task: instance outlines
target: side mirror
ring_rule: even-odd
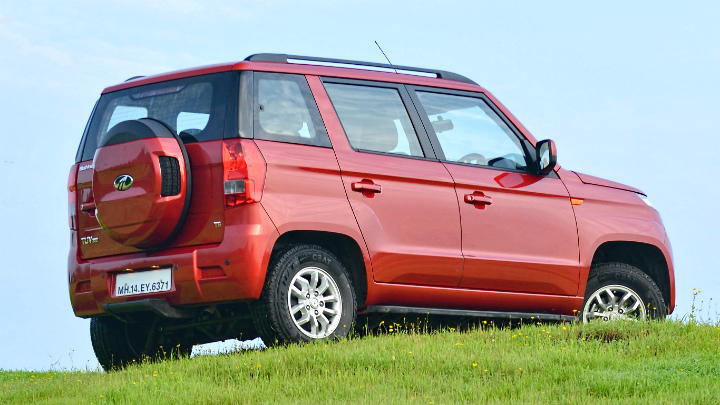
[[[557,153],[554,141],[548,139],[541,141],[536,144],[536,154],[538,165],[538,173],[541,175],[547,175],[554,169],[557,163]]]

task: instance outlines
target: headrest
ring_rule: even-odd
[[[395,149],[398,144],[398,130],[393,120],[386,119],[384,120],[367,120],[363,123],[359,139],[353,141],[354,146],[360,149],[382,152],[389,152]]]

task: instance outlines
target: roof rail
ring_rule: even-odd
[[[146,76],[134,76],[130,78],[124,81],[126,82],[137,79],[145,77]]]
[[[248,56],[244,61],[267,62],[272,62],[289,63],[288,60],[298,60],[314,62],[319,62],[340,64],[375,67],[382,68],[399,70],[434,74],[439,78],[451,80],[477,85],[477,83],[467,77],[451,72],[440,70],[379,63],[329,58],[314,57],[295,55],[268,53],[261,53]]]

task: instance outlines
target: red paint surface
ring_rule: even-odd
[[[228,223],[225,237],[221,243],[187,247],[172,248],[155,252],[141,252],[84,260],[78,258],[76,240],[71,247],[69,257],[69,274],[71,303],[77,316],[91,316],[103,312],[102,307],[104,303],[129,301],[147,298],[163,298],[173,305],[186,305],[196,303],[256,299],[260,296],[272,247],[278,236],[277,231],[262,207],[257,203],[227,210],[226,217]],[[112,297],[115,275],[130,268],[134,271],[148,270],[153,266],[167,267],[175,265],[179,267],[173,271],[173,286],[171,291],[136,296]],[[91,280],[92,293],[75,294],[75,283]],[[218,269],[225,273],[225,277],[203,278],[203,269]]]
[[[180,233],[171,243],[169,247],[217,243],[223,240],[224,227],[214,227],[215,222],[224,222],[223,188],[223,169],[221,155],[221,140],[208,142],[187,144],[186,149],[192,165],[193,186],[190,210]],[[81,257],[87,259],[96,257],[141,251],[140,249],[122,244],[111,239],[101,228],[96,218],[89,213],[80,211],[81,204],[95,203],[93,192],[93,169],[78,171],[77,180],[78,197],[77,218],[80,230],[78,237],[96,237],[98,243],[80,244]],[[79,163],[80,167],[92,165],[93,161]],[[106,186],[112,187],[113,177]]]
[[[332,148],[289,144],[280,142],[256,140],[257,145],[267,165],[267,169],[261,204],[277,227],[280,234],[304,230],[336,233],[350,236],[362,247],[362,238],[342,185],[339,168]]]
[[[634,193],[615,188],[605,187],[583,183],[574,172],[561,170],[560,174],[572,198],[584,199],[582,205],[574,206],[578,227],[581,271],[578,295],[583,295],[594,253],[605,242],[625,241],[642,243],[653,246],[661,252],[668,267],[670,286],[670,302],[666,303],[671,312],[675,307],[675,299],[674,270],[671,247],[659,213],[647,205]]]
[[[525,292],[566,295],[574,295],[577,291],[579,272],[579,258],[577,233],[569,196],[561,180],[553,178],[466,165],[446,163],[445,165],[455,180],[462,224],[462,247],[465,258],[465,266],[460,287],[502,291]],[[477,209],[477,205],[464,203],[464,196],[481,193],[492,199],[492,205],[483,205],[484,209]]]
[[[186,197],[187,174],[185,170],[185,162],[180,147],[174,138],[150,138],[102,147],[97,150],[94,157],[93,192],[97,218],[106,234],[113,240],[124,245],[143,248],[155,246],[165,241],[175,228],[180,219]],[[161,198],[161,174],[159,156],[169,156],[179,160],[181,183],[180,194]],[[132,176],[134,182],[129,189],[120,191],[114,187],[114,180],[123,175]]]
[[[335,150],[347,196],[368,248],[373,268],[372,274],[375,281],[438,286],[457,286],[462,275],[463,260],[460,245],[460,227],[457,204],[452,179],[441,163],[437,161],[356,151],[352,150],[326,93],[318,79],[310,77],[309,82]],[[370,195],[362,190],[353,190],[352,183],[379,184],[381,191]]]

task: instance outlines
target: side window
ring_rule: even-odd
[[[259,139],[319,146],[331,146],[328,136],[308,84],[304,76],[300,75],[267,73],[255,72],[254,133],[254,137]]]
[[[514,170],[527,170],[528,162],[520,139],[502,120],[482,98],[417,91],[417,95],[431,123],[447,161]]]
[[[424,157],[417,135],[400,95],[397,89],[389,88],[330,83],[326,83],[325,88],[337,113],[350,144],[353,148],[360,150],[412,156]]]

